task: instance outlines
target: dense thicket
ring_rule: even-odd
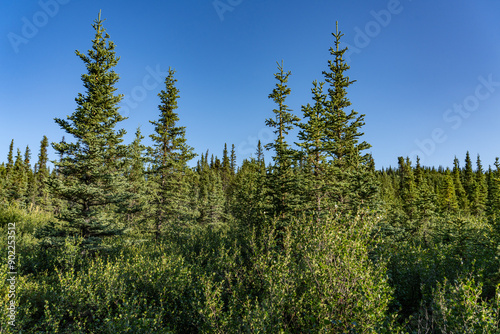
[[[170,69],[159,95],[159,117],[153,123],[152,146],[145,146],[140,128],[129,146],[122,143],[123,130],[114,130],[124,119],[119,113],[120,96],[115,94],[118,75],[112,70],[119,60],[99,17],[94,23],[95,37],[87,55],[77,52],[88,70],[82,77],[85,93],[77,95],[75,112],[65,120],[55,119],[67,135],[53,145],[59,157],[48,166],[48,137],[42,137],[37,162],[33,164],[29,146],[23,152],[11,140],[6,162],[0,164],[0,249],[6,255],[7,223],[16,222],[18,264],[16,329],[7,325],[6,312],[0,316],[2,332],[120,333],[496,333],[500,332],[500,159],[485,169],[479,155],[475,164],[467,151],[461,161],[456,157],[451,168],[426,167],[403,156],[394,160],[398,167],[376,170],[372,157],[365,151],[371,147],[363,139],[364,116],[350,109],[347,89],[355,82],[348,77],[341,32],[336,30],[323,82],[313,81],[311,102],[304,101],[300,118],[286,105],[286,98],[293,93],[287,85],[292,75],[278,62],[275,87],[269,87],[269,97],[276,105],[265,122],[276,133],[272,143],[259,143],[254,156],[237,166],[235,148],[224,145],[221,158],[204,152],[193,169],[187,163],[196,156],[187,142],[188,132],[177,124],[182,116],[174,70]],[[0,273],[3,292],[8,290],[5,267]],[[263,149],[272,151],[272,161],[266,166]],[[299,137],[290,139],[289,132],[296,126]],[[1,298],[0,307],[7,308],[8,298]]]

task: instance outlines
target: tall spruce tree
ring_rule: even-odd
[[[4,168],[4,174],[2,182],[2,187],[0,191],[2,197],[5,202],[9,202],[11,199],[13,190],[12,187],[13,178],[14,158],[14,139],[12,139],[10,143],[7,157],[7,161]]]
[[[400,176],[400,185],[399,189],[400,197],[402,201],[402,206],[404,211],[410,220],[415,218],[417,207],[417,191],[414,174],[412,169],[411,162],[407,156],[406,162],[403,157],[398,157],[398,161]]]
[[[5,203],[7,202],[7,198],[6,193],[7,189],[7,181],[6,177],[7,173],[6,172],[6,168],[4,163],[1,163],[0,166],[0,204]]]
[[[359,114],[352,109],[348,114],[345,109],[352,105],[347,96],[347,88],[354,82],[344,73],[351,68],[346,63],[343,57],[348,48],[340,48],[340,40],[343,35],[338,29],[338,22],[336,31],[333,35],[335,39],[335,43],[330,52],[334,59],[329,61],[329,70],[322,72],[328,85],[328,97],[325,102],[325,134],[330,140],[324,144],[329,157],[333,158],[333,173],[337,180],[333,200],[342,203],[348,203],[350,207],[356,207],[372,199],[376,191],[376,186],[373,182],[373,176],[367,167],[370,161],[370,155],[362,152],[372,147],[365,141],[360,141],[363,134],[360,130],[364,123],[365,114]]]
[[[25,202],[26,195],[28,183],[27,169],[20,149],[18,148],[14,163],[10,177],[9,184],[8,194],[10,201],[17,203],[19,205],[24,206]]]
[[[36,185],[34,177],[34,172],[31,165],[31,150],[28,145],[25,150],[24,157],[24,164],[26,179],[27,185],[26,183],[26,188],[25,201],[27,206],[30,207],[35,205],[36,189]]]
[[[227,192],[230,186],[232,179],[233,174],[231,171],[231,166],[230,159],[228,153],[227,144],[225,143],[224,145],[222,163],[221,179],[224,191]]]
[[[314,211],[319,217],[326,205],[327,183],[326,173],[327,161],[326,155],[323,147],[326,139],[325,130],[324,107],[326,96],[323,92],[323,87],[324,83],[319,83],[314,80],[312,91],[314,103],[314,107],[309,104],[302,106],[304,118],[307,119],[307,123],[299,123],[300,130],[298,136],[300,142],[296,144],[302,148],[302,153],[304,156],[302,159],[305,163],[307,174],[304,194],[309,204],[305,209]]]
[[[417,198],[416,205],[418,214],[421,219],[429,218],[433,215],[436,208],[436,196],[430,179],[426,177],[425,170],[420,163],[420,159],[417,155],[415,170],[414,173],[416,190],[417,194]]]
[[[492,220],[496,220],[496,217],[500,217],[500,163],[499,158],[496,158],[495,165],[495,170],[492,169],[490,165],[487,175],[487,185],[488,189],[487,193],[486,212],[487,216]]]
[[[311,170],[316,179],[312,184],[319,182],[319,186],[314,186],[317,211],[324,205],[326,199],[330,208],[340,205],[348,210],[357,208],[373,199],[377,190],[373,175],[370,169],[370,155],[362,152],[371,147],[366,141],[360,141],[363,134],[360,129],[364,124],[364,115],[353,110],[349,112],[345,111],[352,104],[347,97],[347,88],[353,83],[345,73],[349,68],[344,59],[344,55],[348,48],[340,48],[342,34],[338,29],[338,23],[336,32],[332,34],[335,38],[334,46],[329,49],[333,59],[328,61],[328,70],[323,72],[328,88],[325,94],[322,89],[323,83],[318,84],[314,81],[313,96],[315,103],[313,107],[309,105],[303,108],[304,114],[307,123],[300,126],[302,130],[298,138],[303,142],[298,144],[303,147]],[[312,161],[314,165],[310,165]]]
[[[461,172],[459,164],[459,161],[457,157],[454,158],[453,177],[454,186],[456,193],[456,197],[458,202],[458,206],[461,211],[465,213],[469,211],[469,201],[461,180]]]
[[[193,148],[187,145],[185,137],[185,127],[178,126],[179,117],[175,111],[178,107],[179,90],[174,86],[177,81],[174,77],[175,70],[169,68],[168,75],[165,80],[165,89],[158,94],[162,103],[158,107],[160,111],[159,120],[150,122],[155,126],[155,133],[150,135],[153,142],[153,147],[149,149],[148,155],[151,166],[148,178],[151,184],[152,208],[154,223],[153,230],[157,240],[165,229],[179,226],[193,220],[196,214],[193,210],[189,196],[191,190],[190,183],[195,176],[187,165],[187,162],[194,158]]]
[[[440,200],[440,204],[442,212],[449,214],[456,213],[458,209],[458,205],[453,179],[449,170],[450,169],[446,169],[444,177],[440,190],[440,194],[439,198]]]
[[[49,176],[49,170],[47,165],[48,161],[48,156],[47,149],[49,144],[47,136],[43,136],[43,138],[40,144],[40,151],[38,156],[38,160],[35,166],[35,170],[36,196],[36,205],[43,207],[44,209],[48,209],[49,203],[49,193],[47,185],[48,180]]]
[[[230,168],[233,175],[236,173],[236,157],[235,146],[236,145],[232,144],[230,155]]]
[[[145,155],[146,147],[141,143],[144,138],[139,127],[137,128],[134,139],[128,147],[128,152],[127,163],[125,171],[125,176],[128,183],[128,188],[127,190],[130,195],[127,201],[122,204],[121,211],[125,216],[127,222],[127,226],[135,231],[144,232],[144,228],[141,223],[143,222],[143,213],[148,210],[147,185],[145,174],[146,174],[145,167],[146,159]]]
[[[7,174],[13,168],[14,164],[13,156],[14,146],[14,139],[12,139],[10,144],[7,158],[7,162],[6,166]]]
[[[285,100],[292,90],[286,85],[291,72],[284,72],[283,62],[277,63],[278,71],[274,75],[277,82],[275,87],[269,97],[277,104],[277,108],[273,109],[274,118],[266,119],[266,125],[274,129],[276,137],[274,141],[265,145],[266,149],[274,149],[274,154],[273,159],[274,165],[269,174],[268,178],[270,194],[273,204],[275,215],[283,220],[293,212],[297,203],[297,196],[298,192],[292,164],[295,157],[295,152],[285,140],[285,136],[293,129],[293,125],[299,121],[298,117],[289,112],[291,111],[285,103]]]
[[[473,203],[474,201],[474,190],[476,186],[475,181],[471,158],[470,159],[469,151],[466,152],[465,164],[463,172],[463,184],[467,197],[469,203]]]
[[[84,62],[87,72],[81,76],[86,93],[79,93],[76,99],[77,107],[74,113],[66,119],[55,118],[56,123],[68,134],[74,136],[75,142],[63,141],[51,144],[62,159],[53,162],[60,177],[51,179],[50,185],[53,193],[69,204],[59,214],[60,221],[65,222],[64,231],[70,235],[81,235],[89,246],[97,244],[103,236],[119,234],[122,230],[113,215],[116,205],[126,200],[125,181],[123,174],[123,165],[126,154],[126,147],[121,144],[125,130],[114,130],[118,123],[125,119],[119,112],[118,104],[123,96],[115,94],[115,86],[119,78],[114,69],[120,59],[115,56],[115,44],[109,40],[109,36],[103,26],[100,11],[98,17],[94,22],[95,37],[92,41],[92,47],[86,55],[76,50],[77,56]]]
[[[482,216],[485,211],[486,207],[487,194],[488,188],[486,183],[486,179],[484,173],[480,158],[478,154],[476,162],[476,167],[474,187],[473,194],[473,201],[471,204],[471,213],[478,216]]]

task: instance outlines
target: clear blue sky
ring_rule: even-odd
[[[117,46],[116,51],[121,58],[116,70],[119,74],[118,92],[126,95],[122,111],[129,118],[121,124],[128,132],[126,142],[131,141],[136,128],[140,126],[145,137],[154,130],[148,121],[158,118],[158,92],[162,89],[165,72],[170,67],[175,69],[181,96],[178,110],[182,125],[187,126],[187,141],[199,154],[207,150],[220,156],[224,143],[235,144],[239,163],[253,153],[258,139],[265,143],[272,140],[270,130],[265,127],[265,119],[271,116],[274,105],[268,96],[275,84],[276,61],[284,60],[285,69],[292,72],[289,83],[292,92],[287,103],[300,118],[301,106],[311,102],[310,90],[314,79],[323,80],[321,72],[326,69],[336,20],[345,36],[343,40],[349,47],[350,78],[358,81],[347,91],[353,108],[366,116],[363,129],[378,168],[397,165],[397,157],[419,154],[426,166],[450,166],[456,154],[462,162],[468,149],[474,158],[479,152],[486,167],[500,154],[498,146],[500,138],[500,2],[492,0],[466,1],[448,0],[352,1],[313,0],[309,1],[283,0],[98,1],[94,0],[43,0],[39,1],[1,1],[0,9],[0,161],[5,161],[11,138],[23,150],[29,144],[35,161],[43,134],[58,142],[65,133],[54,123],[53,117],[64,118],[75,110],[77,93],[84,92],[80,76],[86,70],[74,50],[85,52],[90,48],[94,32],[91,25],[101,8],[107,31]],[[297,140],[292,134],[288,142]]]

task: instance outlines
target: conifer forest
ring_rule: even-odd
[[[299,111],[291,111],[286,99],[294,93],[287,84],[292,71],[279,59],[268,97],[275,106],[262,121],[275,135],[270,142],[260,142],[253,156],[238,163],[234,144],[229,137],[220,157],[208,152],[199,155],[188,145],[189,129],[178,124],[183,117],[174,63],[157,92],[157,118],[149,120],[155,132],[143,134],[138,127],[133,141],[126,143],[121,123],[125,118],[118,105],[123,97],[117,89],[119,56],[100,16],[94,20],[90,50],[76,54],[87,70],[81,76],[83,86],[71,115],[54,120],[64,134],[63,138],[42,137],[38,147],[16,147],[16,138],[1,144],[8,148],[8,157],[0,157],[0,247],[4,263],[1,267],[0,333],[500,333],[500,160],[484,161],[473,152],[458,152],[451,168],[425,166],[404,156],[394,157],[396,167],[378,169],[364,138],[365,115],[352,110],[348,87],[355,84],[349,73],[340,27],[333,29],[328,63],[310,87],[310,98]],[[50,146],[57,154],[49,158]],[[264,151],[273,157],[264,159]]]

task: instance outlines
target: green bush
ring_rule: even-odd
[[[463,277],[458,279],[452,284],[446,280],[442,283],[438,283],[436,288],[433,291],[433,298],[429,309],[423,309],[425,317],[421,315],[419,320],[419,332],[427,332],[432,330],[435,333],[458,333],[463,334],[474,333],[500,333],[500,284],[497,289],[497,296],[492,300],[486,301],[481,298],[482,288],[482,283],[476,283],[475,279],[471,277]]]

